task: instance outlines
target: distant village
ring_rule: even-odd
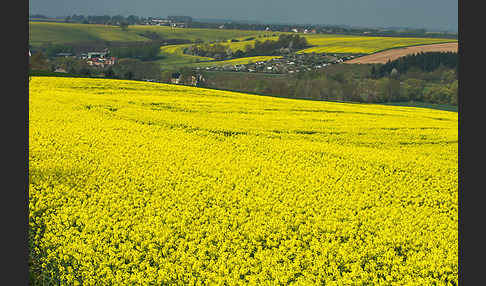
[[[192,17],[186,16],[168,16],[167,18],[153,17],[148,17],[147,20],[142,22],[141,24],[144,25],[167,26],[180,28],[184,28],[189,27],[190,23],[192,23]]]
[[[117,62],[117,58],[109,55],[109,49],[104,49],[101,51],[95,51],[82,53],[78,55],[71,53],[62,52],[56,54],[56,57],[61,58],[72,58],[80,60],[84,60],[88,65],[95,67],[103,68],[107,67],[112,66]],[[61,72],[66,73],[67,71],[60,67],[55,70],[55,72]]]
[[[255,73],[290,74],[309,71],[323,69],[333,64],[337,64],[354,58],[356,56],[350,55],[345,55],[317,53],[288,54],[281,57],[266,61],[258,61],[253,63],[218,66],[198,67],[195,68],[192,74],[184,76],[179,72],[171,73],[170,83],[176,84],[199,86],[207,81],[200,72],[207,71],[245,72]]]
[[[253,63],[228,65],[219,65],[204,67],[197,67],[196,70],[217,71],[248,72],[250,72],[284,74],[289,74],[315,70],[326,68],[329,65],[341,63],[347,60],[353,59],[356,56],[350,55],[327,54],[323,53],[306,53],[298,54],[294,53],[285,55],[279,58],[275,58],[267,61],[258,61]]]

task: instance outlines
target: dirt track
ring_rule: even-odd
[[[394,60],[400,57],[421,52],[427,52],[438,51],[442,52],[451,51],[458,52],[458,42],[454,43],[437,44],[416,46],[389,50],[370,55],[365,56],[347,61],[343,63],[356,64],[385,63],[389,60],[393,61]]]

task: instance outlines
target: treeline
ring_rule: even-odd
[[[425,29],[395,28],[384,28],[386,29],[371,28],[351,27],[342,25],[288,24],[243,23],[245,22],[232,21],[221,23],[212,22],[212,23],[196,21],[185,21],[188,28],[232,29],[241,30],[269,31],[292,32],[295,28],[298,32],[302,32],[306,31],[319,34],[334,34],[357,35],[403,37],[449,38],[454,39],[458,38],[458,33],[440,32],[430,32]],[[107,15],[91,15],[87,16],[74,14],[65,18],[65,22],[72,23],[118,25],[122,26],[131,25],[142,25],[151,21],[152,17],[145,18],[134,15],[130,15],[127,17],[120,15],[111,16]],[[48,18],[42,15],[31,15],[30,18]]]
[[[29,17],[30,18],[46,19],[50,18],[42,14],[30,14]]]
[[[129,25],[144,24],[147,20],[147,18],[131,15],[127,17],[120,15],[111,16],[107,15],[103,15],[99,16],[95,15],[91,15],[87,16],[74,14],[74,15],[65,17],[65,22],[70,23],[96,24],[113,25],[120,25],[124,24]]]
[[[271,55],[278,55],[282,53],[281,49],[288,49],[287,52],[291,52],[306,48],[308,45],[307,39],[296,34],[292,35],[280,34],[278,41],[266,40],[261,42],[257,39],[255,42],[254,47],[246,51],[244,57],[250,56]]]
[[[389,61],[385,64],[378,67],[373,66],[371,73],[372,77],[376,78],[380,78],[391,74],[393,71],[397,73],[406,73],[411,68],[417,68],[425,72],[431,72],[442,66],[458,70],[459,58],[457,52],[420,52],[420,53],[408,55],[397,59],[393,61]]]
[[[457,33],[435,32],[430,32],[425,29],[415,29],[391,28],[385,29],[352,27],[339,25],[314,25],[292,24],[275,24],[253,23],[231,22],[230,21],[223,23],[211,23],[195,21],[188,26],[194,28],[218,28],[229,29],[246,30],[267,31],[290,32],[296,28],[299,32],[312,31],[318,34],[338,34],[357,35],[380,36],[405,37],[416,37],[439,38],[452,38],[457,39]]]
[[[54,44],[55,45],[50,44],[44,47],[44,51],[49,58],[55,57],[57,54],[62,53],[69,53],[73,54],[76,52],[75,51],[74,47],[70,45]]]
[[[92,77],[101,77],[122,79],[141,80],[147,79],[157,81],[161,81],[161,73],[159,65],[153,62],[142,61],[138,59],[126,58],[119,59],[114,65],[105,67],[91,66],[84,60],[75,58],[66,58],[62,57],[50,59],[42,52],[36,52],[29,59],[29,73],[50,72],[54,72],[57,70],[64,70],[61,72],[57,72],[58,75],[69,74]]]
[[[164,39],[154,40],[156,39],[146,42],[138,42],[130,41],[132,42],[110,41],[84,41],[60,44],[55,44],[47,43],[35,48],[31,48],[32,51],[42,51],[49,57],[53,57],[59,53],[70,53],[78,55],[84,52],[100,51],[106,48],[113,50],[120,49],[120,52],[128,54],[134,54],[130,52],[126,52],[128,50],[138,49],[143,50],[149,50],[149,47],[155,51],[155,46],[162,46],[166,45],[187,44],[192,42],[190,40],[182,39]]]
[[[410,68],[407,72],[394,75],[389,75],[379,78],[374,78],[371,74],[372,65],[358,65],[338,64],[321,71],[302,72],[294,75],[271,76],[262,74],[209,72],[204,72],[205,82],[205,87],[238,91],[290,98],[304,98],[308,99],[370,103],[416,102],[451,105],[457,105],[458,87],[457,70],[442,66],[431,72],[423,71],[418,68]]]
[[[237,51],[233,52],[229,47],[219,43],[212,44],[206,43],[193,45],[185,49],[183,53],[194,55],[219,59],[225,59],[245,57],[258,56],[281,55],[284,51],[288,53],[308,47],[307,39],[296,34],[281,34],[277,40],[269,40],[261,41],[257,39],[255,41],[254,46],[249,44],[245,46],[244,50],[238,49]],[[252,40],[255,38],[249,38],[245,40]]]
[[[153,62],[146,62],[135,59],[130,58],[126,58],[118,61],[116,64],[105,69],[105,77],[109,78],[113,78],[135,80],[147,80],[161,81],[161,75],[160,66]]]
[[[91,66],[84,60],[73,58],[57,57],[59,58],[49,58],[41,51],[33,53],[29,60],[29,72],[53,72],[59,69],[64,70],[65,73],[80,75],[85,76],[90,75],[101,74],[101,69]]]
[[[160,49],[160,44],[156,42],[157,43],[149,43],[131,46],[119,47],[114,47],[110,49],[110,55],[119,58],[132,58],[142,60],[144,61],[149,60],[154,60],[159,57]]]

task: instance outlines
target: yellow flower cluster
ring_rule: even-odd
[[[458,285],[458,230],[457,113],[418,108],[292,100],[197,88],[143,82],[97,79],[33,77],[29,84],[29,235],[32,277],[35,281],[63,285],[329,285]]]

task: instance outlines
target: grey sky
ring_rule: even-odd
[[[171,1],[159,0],[29,0],[29,13],[34,14],[43,14],[49,16],[64,16],[76,14],[91,15],[112,15],[120,14],[126,16],[131,14],[146,17],[151,16],[186,15],[195,18],[209,18],[243,20],[256,20],[264,22],[285,22],[305,24],[321,24],[378,27],[389,27],[393,26],[448,30],[457,31],[458,23],[458,0],[314,0],[185,0],[177,0]]]

